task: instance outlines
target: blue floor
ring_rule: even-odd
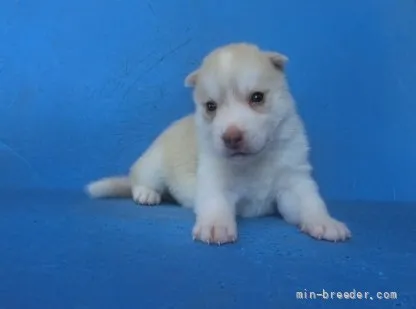
[[[130,200],[90,200],[80,192],[17,191],[0,194],[0,309],[25,308],[85,308],[110,309],[207,308],[227,309],[238,308],[268,309],[285,308],[416,308],[416,226],[414,222],[416,215],[416,205],[329,203],[334,216],[347,222],[353,232],[353,239],[346,243],[319,242],[307,237],[278,218],[251,219],[240,222],[240,237],[237,244],[218,247],[193,243],[190,234],[193,222],[192,212],[177,207],[165,206],[151,208],[135,206]],[[296,292],[305,290],[320,293],[323,289],[328,292],[369,292],[373,300],[296,300]],[[377,291],[398,292],[397,300],[377,300]]]

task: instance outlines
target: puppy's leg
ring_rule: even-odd
[[[165,188],[163,168],[163,149],[161,143],[156,142],[144,153],[142,157],[138,159],[131,169],[130,174],[130,179],[132,186],[132,194],[135,202],[142,205],[155,205],[161,203],[162,195]]]
[[[299,226],[302,231],[317,239],[322,239],[332,241],[343,241],[351,237],[351,233],[345,224],[331,217],[324,202],[319,194],[317,185],[309,173],[294,171],[282,173],[278,186],[278,194],[277,201],[279,211],[286,221]]]
[[[231,197],[226,195],[220,171],[217,167],[210,164],[206,164],[202,161],[199,166],[198,175],[195,211],[196,215],[196,222],[193,231],[193,238],[209,244],[210,243],[221,244],[233,242],[237,239],[237,227],[235,215],[235,204]]]

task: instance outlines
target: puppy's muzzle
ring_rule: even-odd
[[[228,128],[227,129],[222,136],[222,139],[224,143],[225,147],[231,150],[238,150],[242,148],[244,143],[244,134],[240,129],[235,126],[232,126]]]

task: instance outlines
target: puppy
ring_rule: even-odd
[[[143,155],[132,166],[129,177],[106,178],[87,185],[89,195],[96,198],[115,196],[123,197],[132,196],[137,203],[145,205],[156,205],[166,198],[171,197],[182,206],[195,209],[196,219],[192,234],[194,238],[203,242],[221,244],[235,241],[237,237],[236,216],[251,217],[269,215],[277,210],[288,223],[299,226],[302,231],[315,238],[333,241],[343,241],[351,236],[349,229],[330,215],[311,174],[312,168],[308,158],[309,147],[303,124],[298,114],[285,77],[286,56],[275,52],[262,51],[255,45],[242,43],[224,46],[212,51],[203,61],[199,68],[186,77],[185,85],[193,88],[193,96],[196,108],[194,113],[174,123],[160,135]]]

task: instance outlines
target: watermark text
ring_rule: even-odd
[[[348,300],[394,300],[398,299],[398,293],[393,291],[381,291],[373,293],[366,291],[358,291],[354,289],[351,291],[332,291],[323,289],[318,291],[311,291],[304,289],[305,290],[296,292],[296,299],[303,300],[307,300],[322,299],[327,300],[331,299]]]

